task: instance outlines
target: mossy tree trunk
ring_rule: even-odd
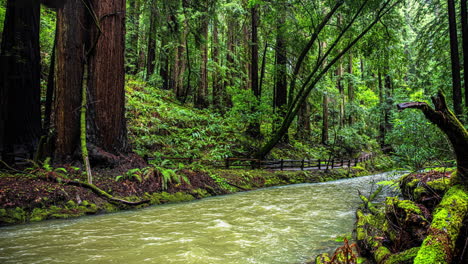
[[[450,141],[455,152],[457,164],[457,179],[453,179],[456,183],[460,183],[467,187],[468,187],[468,131],[463,126],[456,116],[447,107],[444,95],[440,92],[434,97],[432,99],[435,109],[431,108],[427,103],[421,102],[411,102],[398,104],[397,106],[400,111],[409,108],[415,108],[422,111],[427,119],[440,128],[446,135]]]

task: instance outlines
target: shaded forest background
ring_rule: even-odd
[[[351,157],[380,149],[392,152],[399,166],[416,168],[454,160],[446,138],[418,112],[397,112],[394,104],[406,101],[425,101],[440,89],[448,96],[450,106],[459,118],[465,119],[468,93],[465,78],[467,63],[467,39],[466,0],[361,1],[243,0],[166,1],[126,0],[116,1],[70,0],[60,4],[48,0],[41,6],[35,1],[0,1],[0,14],[2,73],[0,81],[1,114],[0,144],[3,160],[10,164],[15,163],[15,157],[42,159],[50,155],[58,163],[80,159],[85,136],[92,164],[115,163],[132,150],[141,155],[217,159],[232,156],[323,158],[328,156]],[[84,114],[86,122],[80,122]]]

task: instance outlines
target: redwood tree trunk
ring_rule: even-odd
[[[459,118],[463,114],[462,105],[461,81],[460,72],[460,62],[458,50],[458,41],[456,25],[455,0],[447,0],[448,8],[449,29],[450,39],[451,62],[452,76],[453,102],[455,113]]]
[[[87,25],[85,18],[85,7],[82,0],[68,0],[64,7],[58,10],[57,19],[57,45],[56,49],[57,57],[57,64],[56,85],[54,106],[55,146],[55,158],[59,161],[63,161],[68,160],[79,146],[80,138],[80,110],[82,94],[83,79],[86,50],[85,43],[86,33],[83,29],[83,25]]]
[[[460,7],[461,13],[460,18],[461,16],[462,39],[463,47],[463,58],[464,74],[464,78],[465,100],[465,107],[468,108],[468,19],[467,0],[461,0]]]
[[[124,85],[125,81],[124,68],[125,0],[92,0],[93,7],[98,19],[102,33],[99,33],[97,26],[93,25],[93,37],[91,43],[96,43],[94,50],[89,59],[89,81],[88,85],[89,91],[88,120],[90,124],[89,134],[90,142],[108,152],[115,153],[123,152],[127,150],[127,143],[125,113],[125,96]]]
[[[207,13],[205,12],[201,19],[201,34],[202,40],[200,48],[201,53],[200,57],[201,61],[200,70],[200,77],[195,103],[196,108],[206,108],[208,105],[208,73],[207,69],[208,59],[208,20],[209,18]],[[208,7],[208,3],[206,0],[205,3],[206,7]]]
[[[251,41],[252,39],[251,48],[251,59],[250,78],[251,88],[253,93],[255,97],[252,108],[252,113],[256,113],[258,109],[258,105],[260,101],[259,79],[258,76],[258,10],[256,5],[251,8]],[[260,123],[258,118],[254,118],[249,125],[247,132],[251,137],[256,138],[261,137],[260,127]]]
[[[286,42],[284,34],[285,32],[285,24],[284,14],[282,13],[278,15],[276,28],[277,30],[276,40],[275,55],[275,86],[274,107],[279,117],[284,117],[286,109],[288,96],[287,91],[287,65],[286,46]],[[274,122],[274,130],[278,127],[280,122]]]
[[[24,152],[32,154],[37,144],[41,131],[40,92],[40,57],[39,36],[40,2],[35,0],[8,0],[6,10],[0,56],[1,71],[0,76],[0,148],[2,148],[2,160],[13,165],[15,152]]]
[[[148,34],[147,58],[147,72],[146,79],[148,80],[150,76],[154,73],[156,60],[156,26],[157,10],[156,3],[153,2],[150,6],[151,6],[150,17],[150,26]]]

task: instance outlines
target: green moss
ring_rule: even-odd
[[[414,264],[427,264],[432,263],[443,264],[447,264],[450,262],[446,258],[445,247],[442,243],[437,241],[434,237],[430,235],[425,240],[414,261]]]
[[[386,261],[385,263],[388,264],[404,264],[409,263],[407,264],[413,263],[413,261],[417,254],[420,248],[421,247],[415,247],[402,252],[399,252],[401,253],[391,255]]]
[[[331,260],[329,254],[327,253],[323,253],[316,257],[315,262],[317,264],[323,264],[330,263]]]
[[[191,191],[191,196],[192,194],[195,198],[199,199],[207,197],[208,197],[212,196],[207,192],[207,190],[199,188]]]
[[[102,207],[102,209],[106,212],[111,213],[109,212],[114,212],[119,211],[119,208],[116,206],[110,203],[104,203]]]
[[[455,186],[448,191],[441,202],[435,210],[431,228],[434,228],[445,231],[447,232],[454,246],[459,231],[463,224],[464,217],[468,211],[468,195],[461,186]]]
[[[32,212],[31,213],[29,221],[34,222],[41,221],[47,219],[49,214],[48,211],[42,208],[34,208]]]
[[[69,200],[65,205],[67,208],[72,209],[77,207],[76,203],[72,200]]]
[[[433,219],[429,231],[430,235],[428,235],[424,241],[420,251],[419,251],[414,263],[420,264],[427,263],[450,263],[450,256],[452,255],[458,235],[463,224],[464,218],[468,212],[468,195],[464,190],[462,186],[457,185],[449,189],[444,196],[440,204],[436,208],[433,214]]]
[[[383,263],[384,260],[388,258],[391,254],[391,252],[388,248],[384,246],[381,246],[377,248],[377,249],[374,253],[374,257],[377,263]]]

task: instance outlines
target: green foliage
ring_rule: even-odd
[[[418,170],[431,165],[438,164],[451,159],[451,153],[450,144],[443,135],[441,131],[437,127],[426,120],[422,113],[411,111],[404,111],[396,114],[393,123],[394,128],[388,136],[393,148],[395,151],[394,155],[397,166],[414,170]]]

